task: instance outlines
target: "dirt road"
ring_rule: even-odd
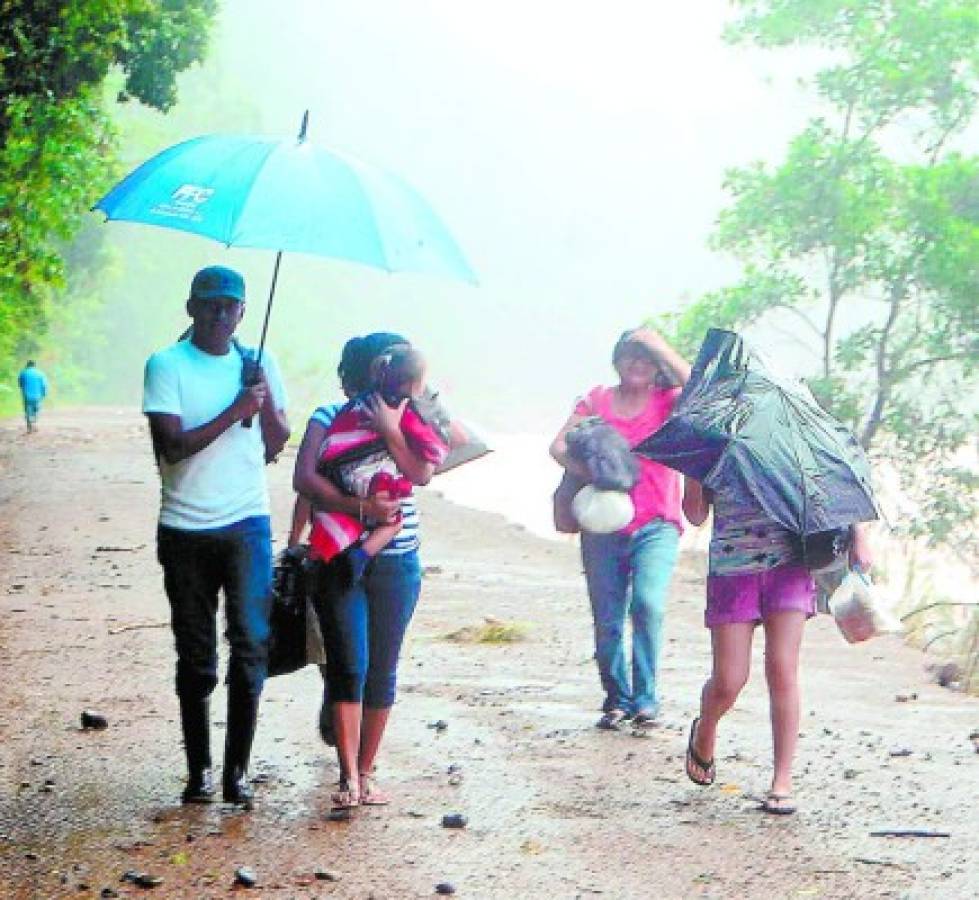
[[[141,418],[131,410],[45,412],[41,432],[26,438],[15,419],[0,423],[0,894],[20,898],[105,896],[224,897],[237,890],[261,897],[405,898],[433,896],[438,882],[452,882],[459,897],[557,898],[806,897],[971,897],[979,894],[979,759],[967,737],[979,721],[979,702],[926,683],[920,655],[891,638],[849,648],[823,618],[810,625],[804,650],[805,700],[796,817],[781,819],[758,813],[753,798],[766,786],[769,736],[759,652],[748,691],[722,728],[716,788],[698,790],[681,773],[685,732],[707,664],[707,635],[701,625],[702,558],[684,557],[672,590],[664,675],[664,725],[644,738],[596,731],[598,698],[585,593],[574,546],[540,540],[494,516],[454,508],[429,491],[423,498],[425,584],[402,666],[402,689],[379,774],[395,800],[390,807],[360,810],[346,823],[326,819],[336,768],[315,734],[319,679],[312,669],[268,682],[253,760],[259,802],[254,812],[178,805],[182,773],[167,607],[153,548],[158,484]],[[452,642],[444,636],[486,617],[526,622],[526,641],[500,645]],[[290,504],[291,458],[270,469],[276,530],[282,536]],[[886,838],[870,836],[882,827],[948,831],[951,837]],[[80,731],[80,711],[94,708],[110,720],[105,731]],[[163,883],[147,890],[119,880],[127,869],[156,875]],[[257,888],[233,888],[234,871],[244,864],[256,871]],[[223,691],[215,692],[215,747],[223,743]],[[441,815],[457,812],[469,818],[463,831],[441,828]]]

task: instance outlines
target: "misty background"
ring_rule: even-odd
[[[776,160],[814,107],[797,82],[806,56],[724,46],[720,34],[731,9],[722,1],[668,5],[631,0],[613,3],[364,0],[356,4],[323,0],[237,0],[223,4],[207,64],[180,77],[180,104],[166,116],[130,103],[119,118],[126,171],[170,144],[209,132],[259,133],[287,137],[296,134],[303,111],[310,109],[310,137],[391,170],[419,190],[444,220],[478,275],[477,287],[427,276],[390,274],[334,260],[291,254],[283,257],[269,339],[288,381],[294,430],[301,432],[307,411],[339,393],[334,370],[343,342],[352,335],[387,329],[406,334],[430,358],[432,378],[454,413],[496,431],[553,432],[569,414],[574,397],[595,383],[612,381],[611,346],[620,332],[737,277],[736,266],[706,245],[724,198],[723,170],[757,159]],[[189,279],[199,266],[218,262],[239,268],[246,276],[250,305],[240,333],[245,343],[256,343],[275,258],[272,252],[231,250],[201,238],[139,225],[97,222],[100,238],[114,250],[115,263],[98,287],[106,298],[99,365],[108,375],[100,399],[139,402],[144,357],[183,331]],[[781,355],[804,370],[811,360],[788,343]]]

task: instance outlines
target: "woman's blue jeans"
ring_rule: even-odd
[[[313,570],[313,592],[314,604],[320,620],[327,660],[326,671],[329,697],[332,702],[361,702],[369,708],[388,708],[394,703],[398,659],[405,634],[418,600],[421,584],[420,566],[417,551],[400,554],[379,554],[369,564],[362,579],[340,591],[327,566],[318,562]]]
[[[605,697],[603,711],[619,709],[629,714],[641,712],[655,714],[659,705],[657,678],[667,591],[678,552],[679,533],[675,525],[656,519],[630,535],[582,533],[582,554],[594,622],[596,657]],[[631,680],[628,673],[625,648],[625,623],[627,614],[632,620]]]

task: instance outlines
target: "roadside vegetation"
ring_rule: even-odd
[[[799,73],[803,84],[818,102],[818,111],[789,143],[777,164],[757,163],[729,170],[724,184],[732,202],[720,213],[712,245],[741,263],[741,280],[701,297],[659,323],[687,353],[694,354],[707,327],[760,328],[796,345],[813,360],[808,381],[818,399],[854,430],[882,473],[896,473],[900,506],[893,523],[897,534],[939,549],[946,568],[979,579],[979,466],[976,461],[979,419],[979,157],[974,153],[979,93],[979,7],[968,0],[734,0],[739,14],[724,36],[732,45],[798,53],[799,60],[820,60],[813,71]],[[963,681],[976,680],[979,615],[960,604],[961,580],[940,577],[943,564],[925,554],[896,574],[908,610],[929,605],[928,615],[914,616],[921,643],[962,657]]]

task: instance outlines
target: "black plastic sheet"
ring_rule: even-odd
[[[803,383],[779,376],[753,348],[734,332],[712,329],[706,335],[689,379],[670,416],[661,428],[635,448],[635,452],[692,477],[710,489],[732,493],[739,501],[756,504],[771,518],[802,537],[844,528],[854,523],[878,518],[879,512],[871,485],[869,461],[853,434],[818,405]]]

